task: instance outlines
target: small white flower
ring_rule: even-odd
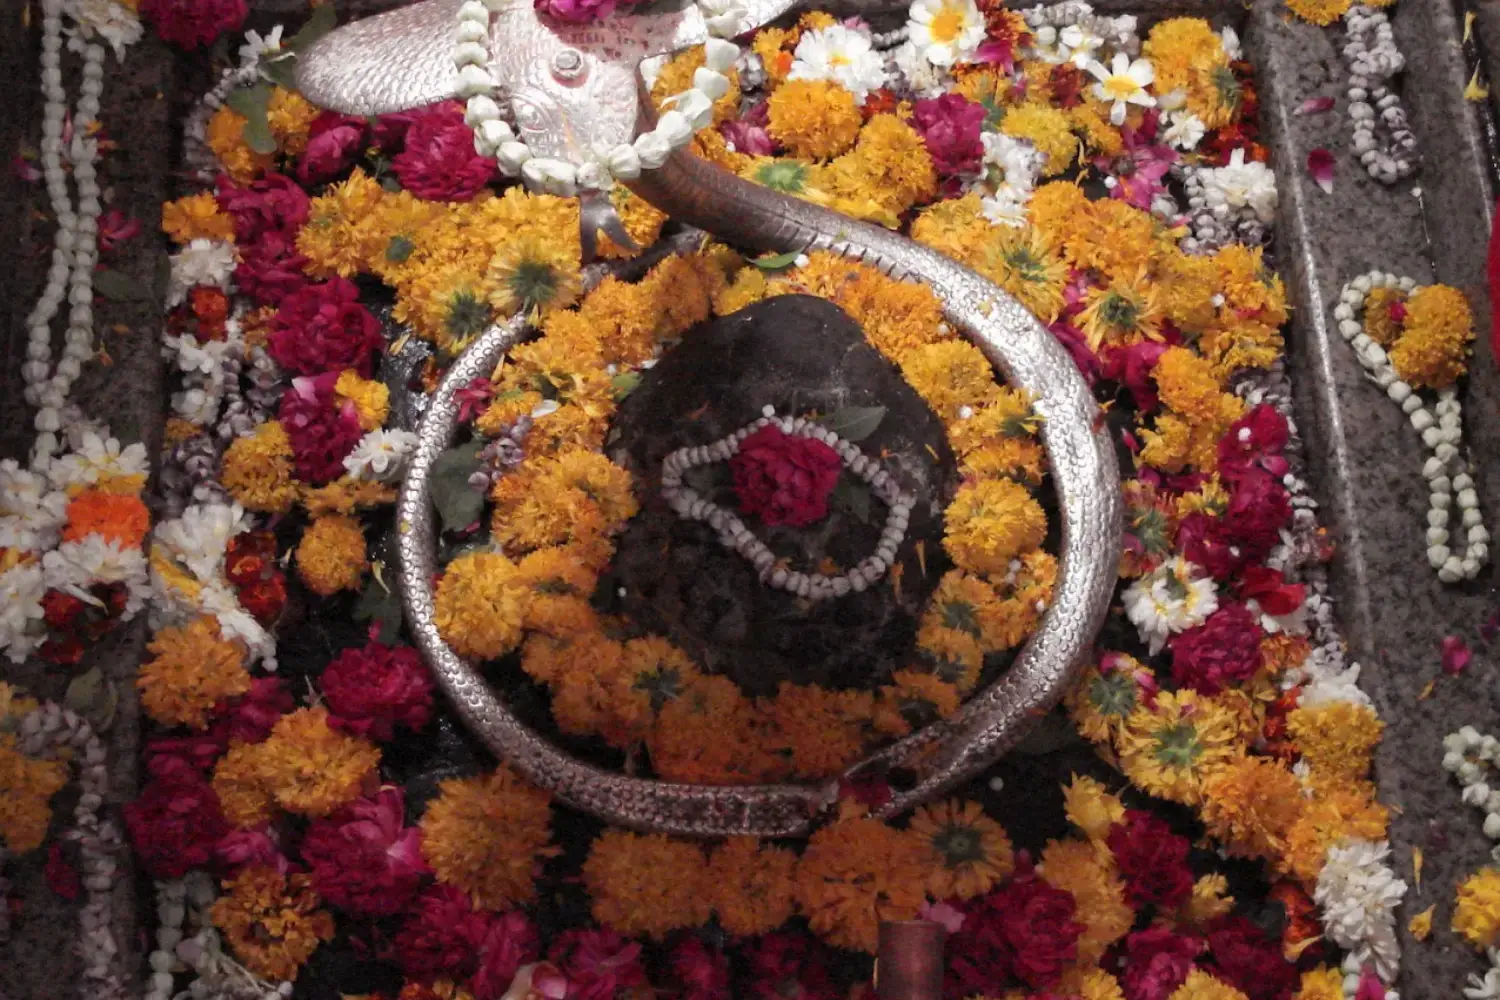
[[[1468,985],[1462,990],[1466,1000],[1500,1000],[1500,966],[1489,968],[1483,977],[1476,974],[1470,974],[1468,978]]]
[[[1399,952],[1394,933],[1394,911],[1404,896],[1407,887],[1385,863],[1389,853],[1389,843],[1347,837],[1328,852],[1313,895],[1322,912],[1325,932],[1335,944],[1372,961],[1382,978],[1390,978]]]
[[[1194,150],[1206,133],[1206,127],[1201,119],[1189,112],[1179,111],[1171,114],[1168,127],[1163,134],[1163,139],[1167,144],[1179,149],[1187,151]]]
[[[1064,27],[1058,34],[1058,52],[1064,61],[1070,62],[1080,69],[1084,68],[1095,59],[1095,53],[1105,44],[1105,39],[1082,25],[1075,24]]]
[[[1371,706],[1370,698],[1359,688],[1358,681],[1361,668],[1356,662],[1343,669],[1323,671],[1308,671],[1308,678],[1302,689],[1299,704],[1308,707],[1335,702],[1347,702],[1359,705]]]
[[[206,583],[217,579],[225,557],[229,539],[250,528],[241,505],[201,504],[188,507],[180,518],[159,523],[153,531],[153,539],[167,557],[182,565],[200,581]]]
[[[908,27],[910,40],[930,63],[944,67],[971,60],[985,39],[985,20],[974,0],[914,0],[909,9]]]
[[[1228,164],[1222,167],[1202,169],[1199,173],[1203,186],[1204,196],[1210,206],[1223,204],[1233,209],[1248,207],[1252,209],[1261,223],[1270,224],[1274,219],[1278,198],[1274,174],[1265,164],[1254,161],[1246,162],[1244,149],[1235,149]]]
[[[1152,655],[1159,653],[1170,635],[1202,624],[1218,608],[1216,588],[1211,578],[1194,578],[1199,568],[1178,555],[1162,564],[1150,575],[1139,579],[1126,590],[1123,597],[1127,617],[1137,628],[1142,640],[1148,643]]]
[[[886,84],[884,60],[874,50],[868,34],[839,24],[804,33],[794,51],[794,59],[788,75],[788,79],[826,80],[834,82],[854,94],[861,103],[871,91],[879,89]]]
[[[366,433],[352,453],[342,460],[345,468],[352,478],[389,482],[400,478],[405,470],[406,464],[417,443],[417,436],[413,433],[401,430],[377,430]]]
[[[260,59],[269,56],[274,58],[282,53],[282,45],[283,25],[277,24],[265,37],[253,29],[246,32],[243,43],[239,48],[238,52],[241,64],[246,66],[258,63]]]
[[[1025,209],[1033,192],[1037,178],[1045,160],[1032,143],[997,132],[984,132],[981,137],[985,151],[980,174],[972,186],[982,193],[981,205],[986,218],[994,224],[1017,227],[1026,223]]]
[[[116,438],[102,436],[96,433],[85,433],[81,445],[74,450],[53,460],[48,470],[49,477],[58,488],[86,487],[104,479],[123,477],[145,476],[148,470],[145,444],[136,443],[124,448]]]
[[[77,34],[84,40],[93,41],[96,36],[110,46],[118,60],[123,60],[125,48],[138,42],[143,35],[143,28],[136,11],[113,0],[67,0],[63,9],[77,26]],[[70,48],[81,48],[70,43]]]
[[[83,600],[94,602],[88,590],[96,584],[126,584],[127,600],[124,617],[131,617],[143,607],[150,594],[149,578],[145,556],[140,548],[122,546],[119,540],[106,540],[102,535],[90,534],[79,540],[65,542],[57,548],[44,554],[42,564],[47,588],[65,591]]]
[[[62,525],[66,519],[67,495],[53,489],[45,478],[22,468],[13,460],[0,461],[0,548],[34,551],[50,548],[55,544]]]
[[[917,46],[909,40],[893,50],[892,57],[908,88],[918,97],[927,99],[938,98],[947,92],[952,82],[951,74],[944,68],[931,63]]]
[[[1220,40],[1226,55],[1232,61],[1237,61],[1244,57],[1239,37],[1234,29],[1227,26],[1220,31]]]
[[[0,647],[4,647],[10,659],[17,663],[22,662],[36,645],[40,629],[33,629],[33,624],[41,622],[44,615],[41,600],[46,590],[42,567],[35,563],[15,565],[0,575]]]
[[[1145,90],[1154,80],[1154,70],[1150,62],[1144,59],[1131,60],[1125,53],[1115,53],[1112,64],[1108,68],[1093,59],[1088,62],[1086,68],[1098,81],[1093,88],[1094,93],[1100,100],[1111,104],[1111,122],[1117,127],[1125,122],[1129,104],[1147,107],[1155,106],[1156,100]]]
[[[198,608],[216,619],[225,638],[240,640],[248,648],[250,663],[269,661],[274,662],[275,640],[239,603],[233,591],[224,583],[215,581],[203,587],[197,597]]]
[[[172,308],[182,303],[192,288],[199,286],[215,286],[227,291],[236,265],[236,255],[234,245],[225,241],[202,239],[195,239],[171,258],[171,274],[167,297],[167,308]]]
[[[1268,635],[1283,634],[1294,636],[1305,635],[1307,631],[1306,622],[1308,608],[1305,601],[1289,614],[1278,616],[1265,613],[1256,600],[1251,599],[1247,603],[1247,608],[1253,614],[1258,616],[1261,627]]]

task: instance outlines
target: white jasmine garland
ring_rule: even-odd
[[[1066,61],[1081,69],[1086,68],[1089,63],[1095,61],[1096,55],[1102,48],[1105,43],[1105,38],[1093,30],[1091,25],[1076,23],[1062,28],[1057,35],[1057,50],[1062,62]]]
[[[981,205],[984,215],[994,224],[1018,227],[1026,224],[1026,206],[1032,195],[1045,158],[1032,143],[997,132],[984,132],[981,137],[984,149],[980,175],[973,183],[973,187],[981,192]]]
[[[972,60],[985,38],[985,20],[974,0],[914,0],[909,9],[907,27],[909,40],[928,62],[944,68]]]
[[[90,431],[85,433],[81,445],[53,460],[48,468],[49,477],[57,488],[65,490],[90,486],[104,479],[127,477],[145,477],[149,469],[145,446],[139,442],[124,447],[117,439]]]
[[[111,47],[118,61],[123,61],[125,49],[139,41],[143,35],[143,28],[136,11],[114,0],[64,0],[64,10],[77,27],[74,42],[70,47],[82,52],[86,44],[98,37]]]
[[[46,478],[21,468],[14,460],[0,461],[0,548],[34,552],[42,551],[56,544],[62,526],[66,519],[67,495],[61,491],[53,489]]]
[[[212,286],[228,292],[237,260],[235,246],[230,242],[200,238],[193,240],[170,258],[171,269],[166,305],[169,310],[181,304],[193,287]]]
[[[795,49],[788,79],[825,80],[835,82],[852,93],[861,104],[870,93],[886,85],[885,61],[873,48],[868,32],[854,29],[840,23],[825,28],[804,32]]]
[[[946,68],[934,64],[928,60],[922,50],[909,40],[894,49],[891,54],[891,58],[904,79],[905,85],[918,97],[926,99],[938,98],[947,92],[952,82],[952,77]]]
[[[1218,608],[1216,588],[1211,578],[1197,576],[1199,568],[1179,555],[1166,561],[1151,574],[1137,580],[1124,592],[1123,601],[1127,617],[1137,628],[1143,642],[1148,643],[1152,655],[1159,653],[1171,635],[1202,624]]]
[[[357,479],[390,482],[399,479],[404,473],[406,465],[417,444],[417,435],[409,431],[377,429],[366,434],[351,453],[343,461],[344,467],[351,477]]]
[[[4,647],[11,661],[17,663],[23,662],[40,641],[44,625],[41,601],[46,589],[42,567],[34,563],[15,565],[0,575],[0,647]]]
[[[1279,199],[1273,172],[1263,163],[1245,160],[1245,149],[1233,150],[1229,163],[1221,167],[1200,169],[1196,171],[1210,209],[1221,205],[1231,209],[1250,208],[1263,224],[1269,225],[1274,219]]]
[[[97,584],[124,584],[127,588],[127,602],[121,620],[128,620],[141,610],[151,593],[146,558],[141,548],[123,546],[118,540],[108,540],[97,534],[90,534],[81,539],[64,543],[43,555],[42,564],[47,588],[68,592],[86,603],[97,604],[98,600],[89,593],[89,588]]]
[[[1383,980],[1393,980],[1399,958],[1399,946],[1394,935],[1395,910],[1405,895],[1407,884],[1397,877],[1386,863],[1389,853],[1389,843],[1348,838],[1330,848],[1312,897],[1322,910],[1325,932],[1335,944],[1372,963]]]

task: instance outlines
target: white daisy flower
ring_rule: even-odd
[[[825,80],[835,82],[855,95],[861,103],[871,91],[880,89],[887,82],[883,57],[875,52],[868,34],[840,24],[804,33],[793,53],[794,59],[788,75],[788,79]]]
[[[1226,205],[1232,209],[1250,207],[1263,224],[1273,223],[1279,199],[1274,174],[1265,164],[1254,161],[1245,162],[1245,150],[1241,148],[1232,152],[1230,162],[1222,167],[1201,169],[1199,173],[1208,206]]]
[[[236,254],[234,245],[225,241],[205,239],[195,239],[171,258],[171,272],[167,297],[167,308],[173,308],[182,303],[192,288],[199,286],[214,286],[227,291],[236,265]]]
[[[1218,608],[1216,588],[1211,578],[1195,578],[1199,568],[1181,557],[1176,556],[1160,565],[1151,575],[1139,579],[1124,592],[1123,601],[1128,618],[1137,628],[1142,640],[1148,643],[1152,655],[1159,653],[1171,635],[1202,624]]]
[[[1202,120],[1189,112],[1179,111],[1171,114],[1168,126],[1162,135],[1163,142],[1171,146],[1186,151],[1194,150],[1206,133],[1206,128]]]
[[[73,44],[80,38],[84,41],[93,41],[96,37],[111,47],[118,61],[123,60],[125,48],[138,42],[143,37],[143,27],[137,14],[133,9],[113,0],[65,0],[64,11],[76,24],[76,35],[69,47],[79,51],[82,46]]]
[[[140,548],[122,546],[118,539],[107,540],[99,534],[90,534],[81,539],[64,543],[57,548],[44,554],[42,562],[47,589],[62,590],[91,603],[97,602],[87,591],[96,584],[126,584],[128,593],[124,617],[129,618],[142,608],[150,594],[149,575],[145,556]]]
[[[417,443],[417,435],[409,431],[377,429],[366,434],[351,453],[343,459],[343,465],[352,478],[358,479],[390,482],[400,478]]]
[[[250,524],[239,504],[202,504],[188,507],[180,518],[159,523],[153,531],[153,540],[162,547],[165,555],[184,566],[200,581],[206,583],[217,579],[225,557],[229,539],[249,529]]]
[[[241,65],[257,64],[260,59],[268,57],[274,58],[282,54],[283,25],[278,24],[265,36],[254,30],[247,31],[244,37],[244,42],[238,50]]]
[[[1057,37],[1058,51],[1062,61],[1070,62],[1080,69],[1084,68],[1091,62],[1095,61],[1096,54],[1105,43],[1105,38],[1082,25],[1074,24],[1062,28]]]
[[[145,476],[148,471],[145,445],[139,442],[123,448],[118,439],[86,431],[81,442],[74,450],[53,460],[47,471],[54,484],[59,488],[87,487],[101,480],[120,477]]]
[[[47,588],[42,567],[35,563],[16,565],[0,574],[0,647],[4,648],[10,660],[17,663],[23,662],[38,643],[41,630],[32,627],[42,621],[44,614],[41,602]]]
[[[944,67],[971,60],[985,39],[985,20],[974,0],[914,0],[909,9],[909,39],[931,64]]]
[[[946,68],[932,64],[917,46],[909,40],[892,51],[892,57],[908,88],[919,98],[931,99],[940,97],[948,91],[954,79]]]
[[[1111,106],[1111,123],[1118,127],[1124,123],[1130,104],[1148,108],[1155,105],[1155,98],[1145,90],[1154,80],[1154,70],[1150,62],[1144,59],[1131,60],[1125,53],[1115,53],[1112,64],[1107,68],[1097,61],[1089,60],[1085,67],[1098,81],[1093,88],[1094,95]]]

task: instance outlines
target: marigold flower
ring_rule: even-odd
[[[1359,779],[1368,775],[1374,751],[1380,740],[1384,725],[1371,707],[1344,701],[1332,701],[1317,705],[1297,708],[1287,715],[1288,734],[1309,766],[1322,776],[1335,779]]]
[[[380,428],[384,423],[389,411],[389,388],[385,383],[360,377],[357,372],[349,369],[341,372],[334,385],[334,391],[340,402],[348,401],[354,404],[362,431],[370,431]]]
[[[792,80],[777,88],[767,101],[768,120],[767,131],[795,157],[812,160],[827,160],[848,150],[858,138],[863,121],[853,94],[830,80]]]
[[[622,830],[607,830],[595,840],[582,869],[583,882],[591,897],[593,917],[601,923],[625,934],[645,934],[659,941],[671,930],[701,926],[711,913],[707,862],[701,848],[692,842],[657,834],[641,835]]]
[[[211,116],[207,125],[205,141],[228,175],[238,184],[247,184],[272,166],[274,160],[271,155],[255,153],[245,141],[243,134],[247,119],[224,104]]]
[[[1038,186],[1026,206],[1027,217],[1032,226],[1054,250],[1061,250],[1068,236],[1084,224],[1090,209],[1090,201],[1079,185],[1070,181],[1055,181]]]
[[[269,420],[259,425],[252,434],[236,438],[226,450],[222,464],[221,481],[232,497],[249,511],[282,515],[292,509],[302,489],[294,478],[294,452],[284,426],[278,420]]]
[[[1278,864],[1281,869],[1296,875],[1307,886],[1314,885],[1330,848],[1346,837],[1378,841],[1386,838],[1388,815],[1386,808],[1374,799],[1373,788],[1367,785],[1318,787],[1312,799],[1305,801],[1300,815],[1287,832],[1285,852]]]
[[[1365,298],[1362,328],[1364,333],[1383,347],[1388,348],[1400,337],[1407,312],[1406,307],[1407,293],[1398,288],[1379,286],[1370,289]]]
[[[596,535],[604,537],[619,530],[636,512],[639,506],[631,488],[631,474],[601,454],[575,448],[528,463],[521,473],[499,478],[492,494],[496,504],[491,526],[497,539],[510,550],[522,552]]]
[[[276,86],[272,90],[267,106],[267,123],[283,154],[292,158],[300,156],[307,148],[308,135],[314,122],[322,111],[295,91]]]
[[[907,381],[940,417],[948,421],[957,416],[961,408],[984,400],[994,390],[995,374],[987,358],[977,347],[964,340],[948,340],[919,347],[901,356],[898,362]]]
[[[1471,875],[1459,885],[1451,927],[1479,950],[1495,947],[1500,941],[1500,869],[1486,867]]]
[[[1286,835],[1299,816],[1303,801],[1300,784],[1288,768],[1276,759],[1262,756],[1245,756],[1228,762],[1210,772],[1204,779],[1200,815],[1209,832],[1230,851],[1243,856],[1269,858],[1277,856],[1283,848]]]
[[[232,746],[214,767],[212,787],[225,817],[232,826],[244,830],[260,827],[272,818],[274,802],[261,776],[264,758],[263,743],[245,743]]]
[[[492,257],[486,280],[491,289],[490,303],[501,316],[522,312],[534,320],[546,312],[567,307],[576,302],[582,289],[578,248],[533,231],[525,231],[499,246]]]
[[[244,665],[245,653],[239,644],[223,637],[214,618],[203,615],[180,627],[166,627],[156,632],[147,648],[153,657],[142,664],[136,683],[141,693],[141,705],[154,720],[166,726],[181,725],[200,730],[207,727],[212,710],[217,703],[247,692],[250,687],[250,676]]]
[[[342,515],[326,515],[315,520],[304,533],[296,551],[296,563],[299,577],[308,588],[318,595],[327,597],[341,590],[357,590],[368,566],[365,536],[358,519]]]
[[[258,746],[256,769],[265,788],[280,806],[287,811],[314,817],[324,816],[356,799],[375,778],[381,754],[379,749],[365,740],[339,732],[328,724],[328,710],[320,707],[299,709],[278,720],[267,740]]]
[[[988,892],[995,884],[1009,876],[1014,867],[1014,851],[1003,827],[985,814],[980,803],[949,800],[916,809],[907,829],[923,843],[930,856],[926,892],[935,899],[957,898],[966,899]]]
[[[840,772],[861,755],[865,745],[865,727],[872,714],[874,699],[870,692],[831,690],[812,685],[805,686],[782,682],[775,699],[768,699],[765,707],[769,720],[768,745],[772,752],[787,755],[797,776],[810,779],[825,778]]]
[[[1062,249],[1065,258],[1075,267],[1100,271],[1111,280],[1133,277],[1148,267],[1157,247],[1155,221],[1148,213],[1134,207],[1120,198],[1087,202],[1068,215],[1068,225],[1063,231]]]
[[[1399,376],[1415,388],[1445,389],[1465,373],[1469,345],[1474,336],[1473,319],[1469,304],[1462,291],[1445,285],[1433,285],[1416,289],[1407,300],[1403,333],[1390,352],[1390,359]]]
[[[903,215],[914,206],[932,198],[937,193],[937,172],[920,134],[896,114],[879,114],[872,117],[861,133],[854,149],[820,171],[818,184],[832,196],[834,208],[847,214],[896,229]]]
[[[1038,873],[1047,883],[1072,895],[1077,905],[1077,918],[1084,928],[1078,939],[1078,962],[1096,963],[1109,947],[1128,933],[1135,920],[1135,912],[1126,901],[1125,885],[1106,858],[1091,843],[1072,839],[1050,841],[1043,851]]]
[[[310,887],[310,876],[303,874],[284,876],[273,868],[253,866],[244,869],[224,884],[225,892],[214,904],[209,915],[236,957],[251,971],[271,981],[295,981],[301,967],[322,942],[334,937],[334,920],[327,911],[318,909],[321,900]]]
[[[81,541],[90,535],[99,535],[108,542],[118,542],[120,548],[139,548],[150,527],[150,516],[145,504],[135,495],[114,493],[93,489],[79,492],[69,501],[66,511],[67,522],[62,531],[62,541]]]
[[[825,827],[811,837],[801,857],[797,875],[797,896],[813,930],[836,946],[873,953],[878,943],[878,925],[883,920],[913,919],[925,898],[924,885],[928,874],[927,853],[919,838],[909,831],[900,831],[874,819],[848,818]]]
[[[972,265],[980,250],[995,234],[995,227],[983,216],[980,196],[977,191],[971,191],[961,197],[939,201],[922,209],[912,223],[910,232],[911,238],[963,263]]]
[[[1091,777],[1074,774],[1063,790],[1066,817],[1068,821],[1081,830],[1090,840],[1102,843],[1107,837],[1112,827],[1123,820],[1125,815],[1124,805],[1117,796],[1107,791],[1101,783]]]
[[[1071,165],[1079,150],[1079,142],[1071,132],[1072,119],[1066,111],[1035,101],[1029,101],[1007,109],[999,130],[1006,135],[1029,141],[1047,158],[1042,172],[1044,176],[1053,176],[1065,170]]]
[[[872,719],[874,726],[883,733],[894,735],[904,735],[912,730],[952,716],[960,708],[961,699],[957,686],[923,670],[908,669],[895,671],[892,676],[892,683],[880,688]]]
[[[25,854],[39,847],[45,839],[51,816],[49,801],[67,782],[67,765],[64,761],[38,760],[22,754],[17,748],[17,739],[14,734],[0,732],[0,843],[13,855]]]
[[[1248,1000],[1245,994],[1198,968],[1193,968],[1180,986],[1170,994],[1167,1000]]]
[[[775,930],[792,916],[795,900],[797,855],[786,849],[764,844],[752,837],[735,837],[714,848],[709,859],[707,871],[708,894],[719,923],[731,934],[742,937],[751,937]]]
[[[1292,13],[1314,24],[1326,27],[1344,16],[1351,5],[1351,0],[1286,0],[1287,9]]]
[[[1323,966],[1302,972],[1299,986],[1293,1000],[1343,1000],[1345,995],[1343,989],[1343,975],[1340,969]]]
[[[442,781],[439,796],[429,804],[420,824],[422,831],[422,853],[441,883],[452,885],[468,893],[476,909],[502,909],[535,900],[536,880],[544,860],[561,852],[550,844],[550,800],[546,793],[526,783],[503,763],[487,776]]]
[[[165,203],[162,209],[162,231],[178,245],[185,245],[196,239],[205,239],[234,242],[234,231],[233,220],[219,209],[218,201],[211,191],[201,191],[195,194]]]
[[[653,768],[660,777],[670,781],[715,784],[743,784],[785,778],[787,769],[785,760],[771,752],[765,726],[736,684],[722,676],[696,676],[683,693],[662,708],[646,740]]]
[[[435,620],[444,639],[459,655],[478,660],[494,659],[513,649],[522,637],[521,625],[525,612],[526,590],[512,562],[502,554],[490,552],[472,552],[461,555],[448,565],[437,587],[434,603]]]
[[[1179,918],[1195,926],[1203,926],[1230,913],[1235,903],[1234,897],[1227,894],[1228,884],[1227,878],[1221,874],[1216,873],[1200,877],[1194,884],[1190,897],[1178,911]]]
[[[930,616],[924,620],[917,637],[917,653],[921,663],[943,681],[954,685],[961,694],[972,690],[978,679],[983,663],[983,649],[979,640],[966,630],[951,627]]]
[[[1200,801],[1203,778],[1216,767],[1242,754],[1234,717],[1218,703],[1191,690],[1158,693],[1150,707],[1141,706],[1125,720],[1116,743],[1122,769],[1134,784],[1151,794],[1190,805]]]
[[[357,480],[346,477],[323,486],[307,489],[302,495],[302,503],[308,515],[316,520],[329,515],[349,516],[356,512],[395,503],[397,489],[392,485],[372,480]]]
[[[989,480],[963,484],[945,513],[944,547],[957,566],[972,572],[1001,575],[1007,571],[1012,560],[1040,546],[1046,534],[1046,514],[1024,486],[1009,480]]]
[[[1022,228],[999,226],[994,229],[971,265],[1000,285],[1046,324],[1055,321],[1064,306],[1064,289],[1068,276],[1068,268],[1053,252],[1039,229],[1035,227]]]

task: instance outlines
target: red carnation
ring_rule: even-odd
[[[416,113],[405,134],[405,148],[391,160],[391,167],[403,187],[419,198],[434,201],[468,201],[486,187],[495,175],[495,162],[478,154],[475,149],[473,132],[466,123],[462,108],[454,102],[444,102]]]
[[[291,712],[296,704],[283,679],[276,677],[258,677],[252,679],[250,690],[242,695],[216,706],[216,713],[221,714],[227,727],[229,741],[243,743],[257,743],[265,740],[280,717]]]
[[[347,401],[341,406],[336,405],[333,389],[338,374],[330,372],[319,376],[293,379],[293,387],[284,393],[277,418],[287,433],[293,450],[298,478],[314,485],[323,485],[339,478],[344,474],[343,460],[358,444],[363,434],[353,402]]]
[[[1194,961],[1203,948],[1200,939],[1178,934],[1165,928],[1154,928],[1130,934],[1125,943],[1124,967],[1119,981],[1128,1000],[1164,1000],[1184,982],[1194,967]]]
[[[217,180],[216,198],[221,208],[232,218],[237,246],[243,249],[269,233],[280,233],[294,236],[307,221],[310,213],[310,200],[307,194],[294,180],[280,173],[268,172],[247,186],[240,186],[222,174]]]
[[[1110,830],[1107,842],[1121,874],[1126,879],[1127,899],[1134,906],[1153,904],[1165,907],[1173,907],[1184,901],[1191,893],[1194,879],[1187,863],[1190,846],[1187,839],[1172,832],[1167,823],[1151,813],[1139,810],[1129,810],[1123,823],[1117,823]]]
[[[308,260],[295,248],[295,237],[279,233],[268,233],[255,243],[240,247],[238,263],[235,270],[235,281],[240,292],[263,304],[276,305],[308,285],[309,281],[303,269]]]
[[[307,146],[298,164],[298,178],[305,184],[315,184],[331,179],[351,165],[364,148],[366,120],[325,111],[315,120],[310,128]]]
[[[1291,520],[1290,496],[1275,476],[1261,469],[1251,467],[1230,481],[1230,502],[1216,524],[1218,540],[1240,549],[1239,556],[1250,561],[1261,561],[1280,540],[1280,532]]]
[[[185,765],[170,768],[167,775],[154,778],[136,800],[124,806],[124,819],[139,861],[152,877],[160,879],[179,879],[192,869],[203,867],[212,859],[215,845],[230,829],[213,788],[201,773]]]
[[[1263,635],[1256,616],[1241,602],[1224,603],[1202,624],[1174,636],[1170,641],[1173,680],[1181,687],[1190,687],[1202,694],[1214,695],[1228,684],[1249,680],[1261,666],[1260,642]]]
[[[536,928],[521,910],[491,915],[488,927],[479,947],[479,968],[468,985],[477,1000],[500,1000],[506,995],[521,966],[537,961],[540,953],[540,939]]]
[[[780,931],[762,936],[748,951],[751,973],[752,992],[760,1000],[835,1000],[840,994],[833,985],[827,969],[826,947],[805,934]]]
[[[367,378],[373,370],[373,356],[383,345],[380,323],[358,300],[358,288],[346,279],[335,277],[326,282],[308,285],[284,300],[275,317],[269,337],[269,352],[284,369],[295,374],[310,375],[354,369]]]
[[[1307,588],[1305,584],[1291,584],[1280,571],[1258,565],[1247,567],[1237,580],[1236,588],[1241,599],[1248,603],[1253,601],[1261,613],[1274,617],[1281,617],[1295,613],[1305,602]]]
[[[1023,875],[968,905],[962,929],[948,938],[949,977],[947,993],[958,995],[1006,993],[1011,979],[1019,980],[1033,990],[1045,989],[1057,979],[1066,963],[1077,957],[1077,940],[1084,927],[1075,920],[1076,904],[1072,894],[1053,887],[1033,875]]]
[[[698,936],[689,935],[673,950],[670,961],[673,975],[682,986],[681,996],[686,1000],[730,1000],[730,982],[728,961],[722,951],[708,948]]]
[[[969,100],[958,94],[946,94],[939,98],[920,100],[913,106],[913,123],[920,134],[940,176],[946,178],[977,172],[984,154],[984,148],[980,135],[986,112],[983,105]]]
[[[432,702],[432,682],[417,650],[407,646],[392,647],[371,641],[362,649],[346,648],[326,667],[319,680],[319,686],[330,711],[329,723],[335,727],[381,742],[392,739],[397,724],[419,731],[429,719]]]
[[[646,978],[641,959],[641,944],[627,940],[611,929],[572,929],[557,935],[548,951],[548,959],[559,968],[569,981],[568,1000],[613,1000],[619,991],[646,985]]]
[[[1193,512],[1181,520],[1177,531],[1176,544],[1188,561],[1202,567],[1214,580],[1223,581],[1232,579],[1248,560],[1240,548],[1221,540],[1219,536],[1218,520],[1201,512]]]
[[[420,829],[404,826],[404,794],[400,788],[385,787],[373,797],[360,799],[328,818],[314,821],[308,829],[300,851],[311,872],[314,887],[324,899],[353,915],[363,917],[390,916],[406,908],[417,893],[423,874],[428,870],[420,854]]]
[[[440,974],[460,981],[466,979],[477,970],[479,949],[489,928],[486,914],[472,910],[467,894],[454,886],[435,884],[428,887],[417,899],[404,924],[392,939],[389,957],[393,957],[408,977],[428,982]]]
[[[140,0],[138,11],[140,16],[150,22],[162,39],[189,50],[210,44],[223,33],[238,30],[249,13],[245,0]]]
[[[1274,942],[1245,917],[1234,915],[1226,915],[1215,920],[1207,929],[1208,947],[1219,977],[1243,992],[1252,1000],[1287,1000],[1300,980],[1296,966],[1285,960],[1279,942]]]
[[[740,508],[745,513],[758,516],[768,525],[807,526],[827,517],[827,501],[839,478],[842,468],[840,456],[832,447],[816,439],[786,434],[776,425],[767,425],[746,437],[730,464]]]
[[[1289,426],[1284,416],[1271,405],[1263,403],[1252,408],[1232,424],[1218,443],[1219,472],[1228,479],[1250,467],[1257,466],[1274,475],[1284,475],[1288,464],[1281,454],[1289,441]]]

